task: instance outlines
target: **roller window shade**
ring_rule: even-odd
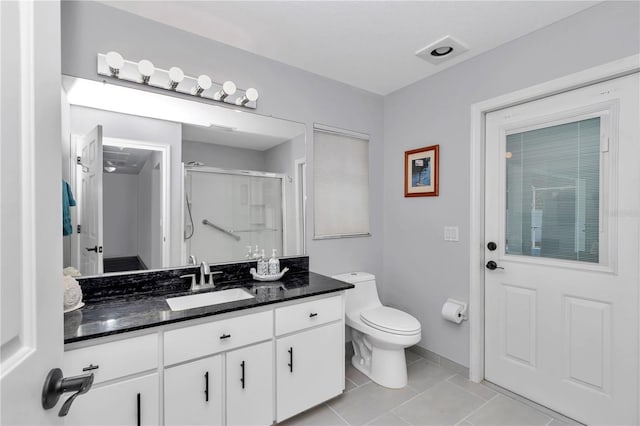
[[[319,239],[369,235],[370,230],[369,213],[369,141],[348,135],[314,129],[314,238]]]

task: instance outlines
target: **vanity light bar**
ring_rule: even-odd
[[[118,79],[199,97],[231,105],[255,109],[257,106],[258,92],[255,88],[239,89],[231,80],[220,83],[213,81],[209,76],[203,75],[193,77],[185,75],[179,67],[173,67],[168,70],[157,68],[148,60],[142,60],[138,62],[126,60],[118,52],[109,52],[105,54],[99,53],[97,57],[97,64],[98,74]]]

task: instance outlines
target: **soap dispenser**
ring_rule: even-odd
[[[266,260],[264,249],[262,249],[262,253],[260,257],[257,262],[257,274],[263,276],[268,275],[269,271],[269,266],[267,258]]]
[[[269,275],[276,275],[280,273],[280,263],[278,259],[276,258],[277,250],[273,248],[272,253],[272,257],[269,259],[268,264],[268,271]]]

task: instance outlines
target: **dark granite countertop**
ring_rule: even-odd
[[[298,268],[293,268],[281,280],[273,282],[260,282],[249,279],[238,279],[217,284],[214,291],[242,287],[254,294],[255,298],[179,311],[171,311],[165,298],[194,294],[183,283],[189,280],[180,280],[180,285],[176,285],[176,278],[171,279],[171,285],[166,285],[167,280],[156,285],[161,290],[122,292],[105,296],[103,289],[99,298],[86,289],[81,279],[81,286],[86,294],[84,308],[64,314],[64,343],[70,343],[193,319],[252,308],[265,305],[345,290],[353,287],[353,285]],[[138,275],[137,283],[144,281],[144,276]],[[185,271],[181,269],[176,275]]]

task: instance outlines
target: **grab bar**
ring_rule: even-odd
[[[206,219],[203,219],[202,223],[230,236],[236,240],[236,241],[240,241],[240,236],[236,235],[233,231],[225,229],[217,225],[212,223]]]

